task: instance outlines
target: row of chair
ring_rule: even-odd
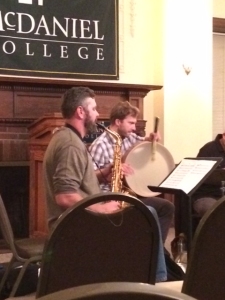
[[[22,267],[14,284],[11,292],[10,297],[16,296],[15,295],[27,268],[30,263],[34,263],[41,262],[44,247],[45,239],[43,238],[28,238],[19,240],[15,240],[12,228],[10,222],[3,200],[0,195],[0,226],[1,232],[6,244],[9,248],[12,253],[12,257],[9,263],[6,268],[3,276],[0,283],[0,299],[2,294],[4,287],[16,263],[21,263]]]
[[[36,297],[41,298],[54,293],[62,293],[65,289],[64,300],[69,300],[68,296],[72,290],[83,293],[82,286],[96,284],[95,288],[104,294],[106,290],[113,290],[113,285],[124,291],[122,295],[127,295],[128,291],[132,286],[150,292],[151,287],[145,284],[155,284],[155,279],[159,237],[158,227],[155,219],[151,213],[141,201],[134,197],[119,193],[102,193],[82,200],[63,214],[56,223],[54,229],[47,239],[27,239],[20,241],[15,241],[3,202],[0,196],[0,224],[3,235],[13,254],[12,258],[0,284],[0,293],[15,261],[20,262],[23,266],[12,291],[10,297],[14,296],[25,271],[30,262],[41,262],[41,269]],[[225,245],[225,236],[223,232],[225,221],[224,217],[225,209],[225,196],[203,217],[195,233],[184,283],[179,298],[164,298],[157,296],[147,299],[189,299],[185,294],[195,297],[200,300],[223,299],[225,292],[223,283],[225,274],[224,267],[223,249]],[[129,202],[128,207],[121,211],[107,215],[98,214],[86,209],[90,205],[100,202],[115,200]],[[84,298],[77,298],[73,295],[71,299],[86,299]],[[90,293],[94,286],[87,289]],[[137,295],[132,298],[130,294],[130,299],[137,299]],[[100,299],[106,299],[103,294]],[[115,299],[129,299],[121,297]]]

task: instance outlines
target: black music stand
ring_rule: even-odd
[[[176,236],[177,235],[182,232],[186,235],[187,239],[187,251],[189,251],[192,239],[193,232],[192,215],[192,196],[202,183],[204,183],[206,180],[218,166],[222,160],[222,158],[216,157],[208,157],[206,158],[202,157],[200,158],[186,158],[180,162],[176,168],[157,186],[147,186],[151,191],[156,192],[172,194],[175,196],[175,228],[179,228],[179,232],[175,232]],[[192,170],[188,167],[182,169],[182,164],[188,162],[187,160],[192,160],[193,165],[199,161],[199,164],[203,164],[203,169],[200,176],[195,181],[195,175],[190,175]],[[183,186],[185,186],[185,180],[189,187],[185,190],[181,189],[182,184],[174,184],[174,178],[183,182]],[[211,161],[212,163],[210,169],[204,170],[204,161]],[[198,166],[196,164],[195,170],[198,170]],[[181,180],[181,174],[181,169],[183,178]],[[190,178],[192,183],[190,185]],[[179,187],[174,186],[176,185],[179,186]]]

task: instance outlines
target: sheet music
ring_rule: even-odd
[[[187,194],[196,186],[213,167],[217,162],[218,161],[212,160],[203,160],[183,159],[181,162],[167,178],[166,180],[161,183],[159,187],[169,188],[180,189],[184,191]]]

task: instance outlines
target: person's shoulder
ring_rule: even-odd
[[[50,142],[53,141],[58,147],[63,149],[68,147],[72,147],[78,149],[78,148],[83,150],[85,146],[85,145],[82,140],[81,137],[70,129],[66,127],[62,126],[64,127],[61,127],[57,130],[54,133],[52,138]]]
[[[133,142],[139,141],[143,141],[144,139],[144,138],[140,136],[133,132],[129,134],[126,138],[129,140]]]
[[[217,139],[210,141],[204,144],[200,149],[200,150],[203,149],[211,148],[213,146],[217,144]]]
[[[51,143],[64,140],[67,139],[68,139],[69,132],[66,127],[62,126],[61,127],[57,127],[53,129],[52,134],[52,136],[50,142]]]
[[[60,126],[62,127],[58,127],[54,128],[52,132],[53,136],[58,136],[56,137],[61,136],[59,137],[66,136],[72,136],[72,132],[73,134],[72,130],[64,126]],[[77,135],[75,134],[74,134],[75,136]]]
[[[136,133],[132,132],[126,137],[129,139],[137,138],[138,136]]]
[[[213,145],[216,145],[220,140],[223,136],[222,134],[217,134],[214,140],[208,142],[201,147],[205,147]]]
[[[215,156],[215,151],[217,151],[218,145],[218,141],[214,140],[212,141],[210,141],[203,145],[199,150],[197,157],[211,156]]]

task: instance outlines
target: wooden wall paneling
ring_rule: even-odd
[[[28,151],[28,140],[14,139],[10,139],[2,141],[3,146],[2,161],[9,162],[27,162],[29,158]]]
[[[14,107],[14,114],[16,118],[31,118],[36,119],[42,116],[47,113],[56,112],[61,112],[62,94],[57,93],[53,93],[25,92],[17,92],[16,90],[15,94]]]
[[[13,97],[13,93],[12,91],[8,91],[0,90],[0,118],[12,118],[15,116],[13,115],[14,109]]]
[[[108,119],[110,114],[111,108],[117,104],[118,102],[123,101],[130,100],[123,94],[119,93],[115,94],[109,93],[104,93],[100,94],[96,94],[96,97],[97,109],[99,113],[99,118],[106,119]]]
[[[143,101],[144,103],[144,98],[146,95],[147,94],[146,91],[137,91],[139,90],[133,90],[129,91],[129,101],[130,103],[138,108],[140,112],[138,118],[142,120],[143,118],[144,112],[144,108]]]
[[[133,96],[129,98],[129,102],[132,103],[130,104],[138,108],[140,112],[139,111],[138,119],[143,119],[143,99],[140,97],[135,97]]]
[[[17,119],[11,118],[0,118],[0,143],[1,147],[0,160],[2,162],[29,162],[28,149],[28,137],[27,124],[31,121],[24,120],[22,121]]]
[[[43,147],[48,144],[53,132],[55,129],[64,125],[64,121],[62,117],[61,113],[47,113],[33,122],[28,128],[30,137],[30,144],[35,146],[38,145],[39,141],[46,141],[43,145]]]
[[[37,201],[36,194],[36,188],[37,190],[38,186],[36,186],[36,167],[35,152],[31,147],[30,150],[30,169],[29,188],[29,235],[33,236],[36,228],[37,228],[36,223],[37,225],[36,206]]]
[[[45,199],[44,179],[43,178],[43,159],[41,160],[36,162],[37,182],[37,186],[39,187],[37,190],[37,198],[36,200],[42,199],[42,202],[37,205],[37,213],[36,211],[37,217],[37,225],[36,223],[37,233],[38,235],[42,235],[42,233],[48,233],[47,216],[47,209]]]
[[[46,208],[44,194],[44,188],[43,183],[44,185],[43,174],[42,170],[43,162],[44,150],[47,148],[45,144],[43,149],[39,144],[39,148],[35,147],[30,149],[30,185],[29,190],[30,190],[29,213],[29,235],[33,237],[42,236],[47,235],[48,231],[47,223]]]

